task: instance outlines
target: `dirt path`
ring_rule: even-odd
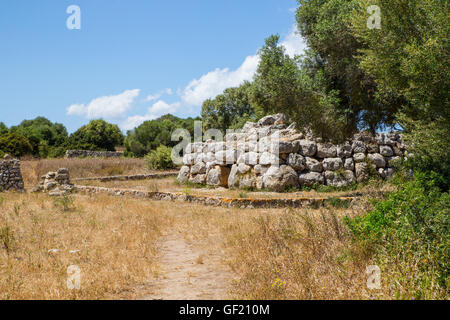
[[[145,291],[150,292],[136,298],[142,300],[214,300],[227,298],[227,291],[232,277],[230,272],[222,262],[222,253],[208,247],[206,243],[189,243],[179,235],[171,235],[164,238],[160,246],[161,257],[160,262],[162,273],[157,279],[153,280],[146,286]]]

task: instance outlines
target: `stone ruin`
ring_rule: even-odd
[[[183,166],[179,171],[178,180],[183,183],[187,182],[232,188],[238,188],[279,191],[305,186],[312,186],[317,184],[341,187],[367,179],[371,171],[376,172],[383,178],[390,178],[394,172],[393,163],[405,156],[406,149],[398,132],[380,133],[373,135],[367,132],[360,132],[344,143],[339,145],[324,142],[319,138],[315,138],[310,134],[305,134],[295,129],[295,124],[287,125],[287,117],[282,114],[265,116],[256,123],[247,122],[240,132],[227,134],[223,142],[208,141],[191,143],[184,149]]]
[[[71,192],[74,188],[73,184],[70,183],[70,177],[68,169],[64,168],[60,168],[57,172],[49,172],[41,177],[40,181],[39,186],[33,189],[33,192],[47,192],[51,196],[62,196],[67,194]]]
[[[16,159],[12,159],[10,155],[5,155],[3,159],[4,160],[0,160],[0,192],[8,190],[24,191],[24,184],[20,169],[20,160]]]

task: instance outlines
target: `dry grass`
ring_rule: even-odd
[[[137,200],[116,198],[98,195],[94,198],[74,196],[73,201],[66,199],[55,199],[42,195],[14,194],[3,194],[0,209],[0,299],[100,299],[105,298],[133,284],[146,282],[158,268],[155,260],[156,252],[156,241],[163,229],[171,225],[172,221],[169,216],[159,214],[164,208],[164,204]],[[77,265],[81,270],[81,290],[68,290],[66,285],[67,269],[71,265]]]
[[[155,278],[165,266],[157,264],[158,244],[169,233],[176,233],[189,242],[206,247],[211,254],[223,256],[223,262],[234,271],[235,279],[230,286],[230,297],[240,299],[364,299],[376,294],[367,291],[365,269],[372,262],[350,238],[340,220],[343,215],[353,216],[357,213],[347,209],[296,210],[276,209],[246,209],[213,207],[168,201],[156,202],[103,195],[87,196],[77,195],[67,198],[54,199],[42,194],[24,194],[0,193],[0,299],[82,299],[133,298],[139,295],[134,291],[139,287],[145,288],[149,280]],[[104,175],[117,166],[123,166],[123,174],[142,172],[145,167],[139,160],[70,159],[64,160],[24,161],[22,171],[28,183],[48,171],[67,166],[73,177]],[[222,189],[196,189],[178,185],[173,178],[147,181],[91,182],[103,186],[144,189],[154,191],[180,191],[198,194],[238,197],[241,191]],[[81,290],[67,290],[67,268],[71,265],[79,265],[82,275]],[[289,196],[293,194],[260,193],[246,192],[247,197]],[[317,193],[312,191],[294,194],[300,196],[336,196],[340,193]],[[209,256],[205,253],[196,259],[197,264],[208,263]],[[389,294],[382,290],[375,296],[389,298]],[[358,212],[366,212],[367,208],[359,208]]]
[[[182,192],[191,195],[216,197],[233,198],[266,199],[284,199],[307,198],[317,198],[344,197],[350,195],[356,192],[350,191],[318,192],[314,190],[308,191],[287,192],[283,193],[263,191],[248,191],[236,190],[225,188],[216,188],[196,186],[190,186],[179,184],[175,177],[146,180],[110,181],[106,182],[96,181],[82,181],[77,184],[113,188],[130,189],[147,191],[172,192]],[[358,191],[364,194],[369,194],[373,193],[372,188],[368,187]]]
[[[230,298],[245,299],[362,299],[370,297],[365,288],[367,277],[364,271],[371,261],[351,241],[339,219],[343,214],[355,215],[349,210],[308,210],[215,208],[193,204],[173,202],[155,202],[102,195],[88,196],[73,196],[73,201],[55,200],[44,195],[4,194],[0,214],[0,236],[3,245],[0,251],[0,299],[75,299],[132,298],[143,294],[136,293],[134,288],[145,285],[151,279],[155,279],[164,266],[157,263],[158,242],[170,233],[175,233],[184,238],[186,242],[205,247],[211,254],[223,256],[222,262],[230,267],[234,274],[235,281],[230,284]],[[78,265],[82,271],[82,291],[73,291],[66,289],[67,269],[71,265]],[[208,263],[208,255],[198,256],[197,264]],[[52,249],[58,249],[58,253],[48,253]],[[81,250],[70,254],[70,250]]]
[[[367,266],[371,264],[370,257],[365,256],[357,245],[353,244],[339,218],[344,215],[355,215],[351,210],[292,210],[274,209],[256,210],[215,208],[211,209],[196,207],[187,211],[178,219],[177,228],[188,240],[198,242],[202,238],[212,251],[223,251],[224,263],[228,264],[237,276],[230,289],[230,297],[234,299],[366,299],[374,295],[381,296],[382,292],[370,293],[366,286],[367,276],[365,272]]]
[[[41,176],[51,171],[55,171],[60,168],[68,168],[72,178],[101,176],[122,175],[134,174],[153,173],[146,166],[144,159],[128,158],[114,159],[92,158],[88,158],[86,159],[53,159],[31,160],[22,160],[21,165],[21,170],[26,186],[32,186],[37,184]]]

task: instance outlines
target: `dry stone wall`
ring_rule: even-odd
[[[68,158],[85,158],[89,157],[96,158],[118,158],[123,157],[124,153],[123,152],[105,151],[98,151],[78,150],[67,150],[66,153],[65,157]]]
[[[65,168],[61,168],[54,172],[49,172],[41,177],[40,182],[38,186],[31,191],[34,192],[45,192],[52,196],[62,196],[67,194],[73,191],[73,184],[71,184],[69,170]]]
[[[23,191],[24,189],[24,184],[21,173],[20,168],[20,160],[16,159],[12,159],[9,155],[5,155],[5,157],[0,162],[0,192],[8,190]]]
[[[268,189],[275,191],[283,191],[287,189],[318,184],[340,187],[367,179],[371,170],[377,172],[382,178],[389,178],[394,172],[393,163],[405,156],[406,149],[398,132],[380,133],[373,135],[367,132],[358,133],[351,139],[339,145],[324,142],[319,138],[297,131],[294,124],[287,126],[287,117],[281,113],[265,117],[256,123],[247,122],[240,132],[227,134],[223,142],[208,141],[192,143],[186,147],[183,159],[184,166],[179,170],[178,181],[234,188]]]

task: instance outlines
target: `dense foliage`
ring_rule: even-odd
[[[0,151],[1,155],[8,154],[12,156],[19,157],[26,155],[32,154],[33,150],[32,146],[27,138],[17,133],[6,133],[1,135],[0,136]]]
[[[4,134],[9,132],[9,130],[7,126],[2,122],[0,122],[0,135]]]
[[[403,98],[403,103],[399,105],[399,111],[396,115],[396,120],[404,129],[404,136],[410,147],[410,151],[417,155],[416,165],[425,170],[436,170],[442,173],[447,181],[450,177],[450,164],[448,153],[450,142],[450,112],[448,88],[450,87],[450,54],[448,14],[448,1],[422,0],[403,1],[399,0],[377,0],[382,12],[382,28],[377,30],[370,30],[365,26],[367,17],[365,9],[370,2],[361,0],[358,9],[352,13],[352,29],[354,34],[364,44],[365,49],[360,51],[359,59],[361,67],[375,79],[381,95],[395,95]]]
[[[177,168],[173,162],[171,157],[172,153],[172,148],[162,145],[158,147],[157,146],[156,150],[151,150],[145,157],[146,162],[149,169],[156,170],[163,170]]]
[[[43,117],[38,117],[33,120],[24,120],[17,126],[10,127],[10,132],[17,133],[27,138],[33,149],[32,154],[41,158],[59,156],[63,155],[65,151],[63,146],[67,144],[68,134],[64,125],[58,123],[54,123]]]
[[[443,177],[433,172],[416,172],[414,179],[401,178],[397,180],[398,191],[390,194],[388,200],[379,202],[374,210],[366,215],[352,219],[346,219],[347,224],[354,235],[367,250],[374,251],[377,261],[393,289],[394,298],[411,298],[422,299],[439,298],[439,294],[445,295],[449,288],[450,270],[450,196],[448,191],[444,192],[441,188]]]
[[[127,155],[136,156],[140,157],[144,156],[161,145],[172,147],[179,143],[178,141],[171,141],[171,137],[174,130],[181,128],[189,131],[192,138],[194,134],[194,121],[199,120],[199,118],[195,119],[192,118],[182,119],[169,114],[157,119],[145,122],[133,130],[128,132],[125,142],[125,146]]]
[[[87,125],[83,126],[75,132],[69,136],[69,144],[71,149],[82,150],[114,151],[116,146],[120,146],[123,145],[124,137],[118,126],[107,122],[103,120],[93,120]]]
[[[213,129],[219,129],[225,135],[227,129],[239,129],[248,121],[256,121],[262,116],[262,112],[250,104],[250,92],[252,84],[245,82],[241,86],[234,88],[227,88],[224,92],[213,99],[209,99],[204,102],[202,106],[202,118],[204,130]]]
[[[346,220],[356,239],[373,251],[391,285],[396,298],[447,298],[449,288],[450,221],[449,170],[448,150],[450,150],[450,109],[448,100],[449,74],[449,49],[448,1],[422,0],[380,0],[375,2],[382,10],[382,29],[371,30],[366,27],[367,17],[366,9],[373,1],[360,0],[352,13],[351,26],[353,34],[363,45],[359,52],[360,67],[376,81],[379,96],[397,96],[401,100],[394,118],[404,128],[403,135],[411,154],[404,169],[413,172],[414,179],[399,175],[396,182],[397,190],[389,196],[388,200],[379,202],[374,210],[365,216]]]

